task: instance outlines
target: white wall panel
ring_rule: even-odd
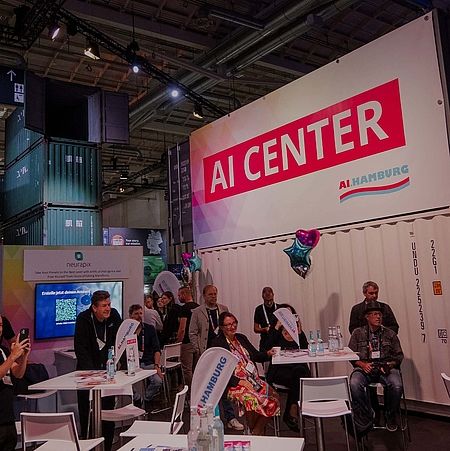
[[[219,288],[219,302],[226,304],[239,320],[239,329],[257,345],[259,340],[253,332],[253,310],[261,301],[261,289],[268,284],[274,288],[276,301],[291,303],[300,314],[305,331],[318,328],[325,334],[329,325],[342,324],[345,340],[349,340],[348,321],[352,306],[362,299],[361,286],[367,280],[375,280],[380,286],[380,300],[390,303],[400,325],[399,335],[405,355],[405,360],[402,366],[408,399],[447,404],[447,396],[440,377],[442,371],[450,373],[450,349],[446,334],[450,327],[450,297],[448,291],[450,284],[450,216],[437,216],[431,219],[418,219],[341,231],[324,232],[318,245],[311,253],[312,266],[305,280],[300,277],[290,268],[289,258],[282,250],[290,246],[293,236],[226,247],[200,250],[203,266],[199,281],[200,289],[207,283],[213,283]],[[341,364],[333,366],[322,365],[321,374],[348,373],[352,370],[349,364]],[[443,295],[433,295],[433,281],[441,281]]]

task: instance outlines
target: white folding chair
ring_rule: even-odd
[[[130,401],[129,403],[111,410],[101,410],[101,420],[106,421],[125,421],[147,415],[144,409],[138,407],[133,404],[133,390],[131,384],[122,388],[103,390],[101,390],[101,397],[112,396],[123,396],[130,397]]]
[[[163,388],[167,402],[170,404],[170,392],[169,373],[179,370],[182,378],[183,386],[184,384],[184,376],[182,371],[181,358],[181,342],[178,343],[165,345],[163,349],[161,354],[161,358],[162,366],[164,370]]]
[[[303,378],[300,379],[300,397],[299,406],[300,426],[302,429],[303,421],[303,416],[307,416],[317,418],[327,418],[343,416],[350,414],[352,420],[354,431],[355,427],[351,405],[351,397],[348,380],[348,376],[338,376],[339,377]],[[344,421],[347,445],[347,449],[350,450],[347,426],[346,420]],[[357,450],[359,450],[358,440],[355,440]]]
[[[95,439],[83,440],[79,440],[73,412],[65,412],[63,413],[21,413],[22,451],[26,451],[27,443],[46,442],[36,449],[43,451],[88,451],[103,443],[104,439],[103,437]]]
[[[183,389],[176,394],[174,407],[172,413],[171,422],[155,421],[142,421],[136,420],[128,430],[121,433],[120,437],[134,437],[141,434],[176,434],[181,430],[183,423],[182,415],[184,410],[185,401],[188,389],[186,384]]]

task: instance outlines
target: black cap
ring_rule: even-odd
[[[376,301],[371,301],[367,303],[366,302],[365,314],[375,311],[378,311],[382,313],[383,311],[382,307],[380,303]]]

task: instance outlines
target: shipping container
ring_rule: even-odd
[[[41,206],[30,216],[27,215],[16,219],[3,227],[3,240],[4,244],[27,245],[101,245],[101,233],[102,229],[101,212],[97,209],[59,208],[48,208]]]
[[[8,165],[41,139],[42,139],[43,135],[28,129],[24,127],[24,107],[17,107],[14,111],[8,118],[5,125],[5,164]]]
[[[24,154],[21,158],[13,162],[5,171],[4,194],[4,218],[8,219],[21,213],[39,204],[46,204],[50,206],[64,206],[98,208],[100,204],[100,156],[96,147],[77,142],[57,140],[46,140],[42,139],[37,145]]]

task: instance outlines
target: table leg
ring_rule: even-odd
[[[325,451],[324,437],[322,419],[320,418],[316,418],[315,421],[316,438],[317,448],[318,451]],[[312,362],[311,367],[311,374],[313,378],[319,377],[318,369],[318,365],[317,362]]]
[[[92,390],[93,394],[93,413],[92,411],[93,419],[93,438],[97,438],[102,436],[101,417],[101,390]]]

